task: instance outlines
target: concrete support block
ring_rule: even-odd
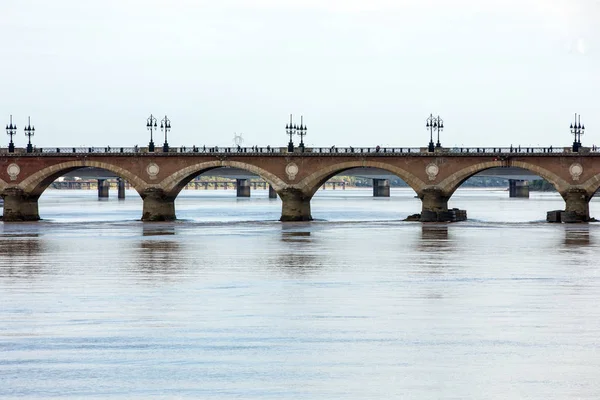
[[[529,198],[529,185],[528,181],[522,180],[517,180],[509,179],[509,198]]]
[[[33,196],[23,192],[21,189],[15,188],[7,188],[2,193],[2,198],[4,199],[3,214],[2,220],[5,222],[11,222],[34,221],[40,220],[38,208],[38,200],[39,196]]]
[[[269,198],[272,199],[276,199],[278,197],[277,194],[276,190],[269,184]]]
[[[251,193],[251,189],[249,180],[247,179],[236,179],[237,197],[250,197]]]
[[[561,216],[563,212],[562,210],[554,210],[552,211],[548,211],[547,214],[547,219],[546,217],[547,222],[554,223],[558,223],[562,222],[561,217]]]
[[[290,189],[284,189],[278,192],[279,197],[282,199],[282,212],[280,221],[308,221],[312,220],[310,204],[311,198],[306,195],[301,191],[297,189]]]
[[[107,180],[103,179],[98,179],[98,185],[97,183],[98,193],[98,198],[108,198],[109,196],[110,183]]]
[[[171,221],[176,219],[174,202],[175,198],[165,194],[163,190],[154,188],[149,188],[144,191],[142,195],[143,203],[143,210],[142,221]]]
[[[374,178],[373,181],[373,197],[390,197],[390,183],[388,179],[378,179]]]
[[[118,193],[118,199],[125,199],[125,182],[123,179],[119,178],[117,181]]]

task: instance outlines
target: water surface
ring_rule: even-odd
[[[0,224],[0,398],[46,399],[50,398],[355,399],[404,398],[433,399],[497,398],[562,399],[597,399],[600,395],[600,264],[600,225],[545,224],[545,211],[564,208],[564,201],[554,193],[532,193],[531,199],[510,199],[504,190],[458,190],[449,205],[468,210],[469,221],[453,224],[402,223],[403,218],[420,210],[420,202],[409,189],[392,189],[392,198],[371,198],[370,190],[320,191],[311,203],[315,222],[280,224],[280,200],[268,200],[267,191],[255,190],[250,199],[236,199],[234,191],[183,191],[176,203],[178,221],[170,223],[141,223],[141,199],[132,191],[126,200],[98,201],[95,191],[46,191],[40,200],[40,223]],[[600,201],[591,200],[591,215],[600,216]]]

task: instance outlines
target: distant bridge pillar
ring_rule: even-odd
[[[509,198],[529,198],[529,186],[528,181],[523,180],[519,180],[509,179]]]
[[[250,183],[248,179],[236,179],[237,197],[250,197],[251,192]]]
[[[125,182],[122,178],[118,178],[117,182],[118,192],[118,199],[125,199]]]
[[[107,198],[109,197],[109,193],[110,183],[105,179],[98,179],[97,183],[98,193],[98,198]]]
[[[272,199],[276,199],[277,197],[277,193],[275,189],[269,184],[269,198]]]
[[[3,212],[4,212],[2,220],[6,222],[33,221],[39,220],[38,201],[39,196],[32,196],[24,192],[18,188],[8,188],[3,191],[1,195],[4,200]]]
[[[277,192],[282,201],[282,212],[280,221],[310,221],[312,220],[310,204],[311,197],[307,196],[300,190],[292,188],[288,188]]]
[[[170,221],[176,219],[174,202],[175,198],[171,196],[166,195],[163,190],[155,188],[147,188],[141,196],[143,200],[143,210],[142,221]]]
[[[379,179],[373,178],[373,197],[390,197],[390,181],[387,179]]]

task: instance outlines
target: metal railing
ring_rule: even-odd
[[[293,153],[289,153],[286,147],[257,146],[247,147],[191,146],[171,147],[167,153],[163,152],[161,148],[157,148],[155,152],[149,152],[147,147],[83,147],[54,147],[34,148],[32,153],[26,153],[25,148],[16,148],[14,154],[40,156],[38,155],[100,154],[123,155],[148,154],[163,155],[167,154],[196,155],[206,154],[229,155],[279,155],[283,154],[306,155],[369,155],[386,156],[433,155],[486,155],[573,154],[572,147],[533,147],[521,146],[499,147],[462,147],[436,148],[434,153],[429,152],[427,147],[338,147],[334,146],[328,147],[296,148]],[[600,153],[599,149],[595,147],[589,148],[582,147],[579,152],[574,154]],[[7,148],[0,148],[0,154],[9,154]]]

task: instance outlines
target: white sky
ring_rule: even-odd
[[[246,145],[287,145],[284,127],[290,114],[303,114],[309,129],[306,141],[308,146],[426,146],[430,138],[424,123],[430,113],[439,114],[446,124],[440,140],[444,146],[544,145],[569,146],[572,141],[568,128],[575,112],[581,113],[586,129],[583,145],[600,144],[600,0],[133,0],[0,0],[0,123],[7,124],[11,113],[19,128],[16,146],[26,145],[23,129],[29,114],[36,129],[35,146],[121,146],[146,145],[150,137],[144,126],[150,113],[169,116],[173,127],[168,140],[171,145],[232,145],[233,134],[242,132]],[[156,143],[163,143],[159,132]]]

